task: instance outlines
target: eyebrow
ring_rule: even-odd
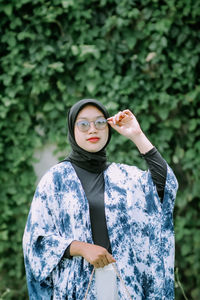
[[[88,120],[88,118],[84,117],[80,117],[78,118],[77,119],[77,120],[81,119]],[[105,115],[99,115],[101,116],[96,116],[95,119],[102,117],[106,119],[104,116]]]

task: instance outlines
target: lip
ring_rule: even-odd
[[[93,143],[100,141],[99,140],[101,139],[97,137],[92,137],[86,140]]]

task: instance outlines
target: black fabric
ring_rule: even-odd
[[[112,253],[107,227],[105,214],[104,197],[104,186],[105,188],[104,180],[104,176],[103,172],[97,173],[93,173],[83,169],[79,167],[74,164],[72,164],[80,180],[86,196],[89,204],[90,220],[91,224],[92,236],[94,244],[101,246],[107,249],[109,253],[113,254]],[[64,257],[72,260],[72,256],[70,254],[70,244],[66,249]]]
[[[105,187],[104,178],[104,172],[96,173],[92,173],[80,168],[73,164],[73,166],[80,180],[82,185],[89,204],[90,217],[92,234],[94,244],[99,245],[107,249],[111,254],[111,248],[107,229],[105,213],[104,198],[104,191]]]
[[[112,251],[109,238],[108,233],[105,214],[104,203],[104,179],[103,172],[94,174],[86,171],[80,168],[75,165],[73,165],[78,176],[80,180],[89,203],[90,216],[92,233],[94,244],[99,245],[105,248],[112,254]],[[145,154],[141,155],[146,160],[147,164],[152,176],[152,178],[156,187],[161,200],[162,202],[163,198],[167,171],[167,166],[165,161],[155,147],[149,151]],[[69,245],[65,252],[65,257],[71,259],[70,252],[70,247]]]
[[[156,186],[158,194],[160,198],[161,202],[163,201],[164,191],[166,179],[167,171],[167,166],[166,162],[156,148],[154,146],[154,148],[147,152],[146,154],[142,155],[141,156],[145,159],[152,176],[153,181]]]
[[[105,149],[109,142],[111,137],[111,128],[108,123],[109,131],[109,135],[108,140],[105,146],[99,152],[91,153],[93,152],[88,152],[77,145],[74,135],[74,128],[76,119],[78,114],[84,107],[88,105],[92,105],[98,108],[102,112],[106,119],[109,117],[109,114],[105,107],[98,101],[94,99],[82,99],[72,106],[68,113],[68,137],[72,150],[72,151],[69,155],[64,161],[69,161],[86,170],[94,173],[98,173],[103,171],[107,168],[109,164],[107,162],[106,157],[106,153]]]

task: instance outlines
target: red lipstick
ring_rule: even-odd
[[[99,138],[97,137],[92,137],[86,140],[89,140],[87,141],[94,143],[99,141]]]

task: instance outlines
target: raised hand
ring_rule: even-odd
[[[143,132],[136,118],[132,112],[130,110],[126,109],[117,113],[116,115],[111,117],[107,119],[109,125],[119,133],[124,136],[132,140],[137,147],[139,151],[143,154],[147,153],[147,152],[153,148],[153,146]]]
[[[142,133],[142,131],[138,122],[136,118],[130,110],[126,109],[126,110],[118,112],[115,116],[108,118],[107,120],[111,127],[121,134],[127,137],[128,138],[132,139],[136,136]]]

